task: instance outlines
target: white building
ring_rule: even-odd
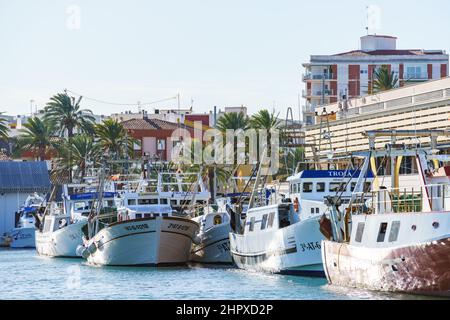
[[[307,100],[304,109],[304,121],[308,124],[314,124],[315,109],[319,105],[323,105],[351,98],[363,96],[373,92],[373,78],[375,71],[382,66],[386,66],[390,72],[394,73],[399,79],[398,86],[403,86],[419,82],[439,79],[447,77],[449,68],[449,55],[442,50],[404,49],[397,49],[396,42],[397,38],[389,36],[373,35],[361,36],[361,49],[330,55],[311,55],[310,62],[303,64],[305,72],[302,78],[305,85],[302,96]]]

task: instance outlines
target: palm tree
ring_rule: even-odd
[[[55,147],[58,152],[58,157],[55,161],[55,172],[70,176],[72,169],[75,165],[78,169],[74,176],[80,175],[85,176],[88,162],[97,163],[99,158],[99,150],[92,137],[85,135],[77,135],[69,141],[65,141],[62,144]]]
[[[262,109],[257,113],[253,115],[250,119],[250,126],[255,129],[264,129],[268,130],[277,129],[281,126],[281,122],[278,118],[278,113],[276,116],[274,110],[271,114],[267,109]]]
[[[80,109],[81,95],[76,101],[74,97],[70,97],[65,93],[59,93],[50,98],[50,102],[48,102],[45,108],[45,118],[54,123],[55,127],[57,127],[61,135],[66,132],[70,140],[74,135],[74,129],[80,129],[80,131],[93,133],[93,126],[95,119],[92,115],[92,111],[85,109]]]
[[[27,123],[23,125],[26,129],[20,129],[20,134],[17,139],[16,152],[22,153],[27,150],[29,150],[38,155],[39,159],[44,162],[48,150],[52,148],[56,144],[55,137],[55,129],[52,123],[44,120],[44,121],[36,117],[34,117],[29,119]]]
[[[139,141],[131,136],[129,136],[126,130],[121,123],[114,119],[107,119],[101,124],[96,125],[95,130],[96,136],[98,140],[99,146],[102,153],[108,154],[110,158],[116,159],[126,155],[133,156],[133,146],[135,143],[139,143]]]
[[[7,122],[6,119],[2,118],[0,118],[0,140],[8,140],[8,133],[9,129],[6,123]],[[1,112],[0,114],[1,116]]]
[[[393,72],[389,72],[389,70],[387,66],[382,66],[382,67],[374,71],[374,77],[373,88],[374,92],[379,92],[388,90],[392,89],[396,87],[398,82],[398,76]]]
[[[226,113],[219,118],[216,125],[217,129],[221,131],[223,133],[225,133],[227,129],[231,129],[236,130],[240,129],[244,130],[248,129],[249,123],[248,117],[242,112],[237,113],[233,112],[231,113]]]

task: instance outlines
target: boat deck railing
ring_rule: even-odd
[[[384,188],[374,191],[353,193],[349,206],[349,210],[355,214],[390,213],[405,213],[443,211],[450,211],[450,184],[433,184],[420,187],[389,188],[391,189]]]

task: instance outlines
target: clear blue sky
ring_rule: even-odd
[[[450,2],[446,0],[408,1],[376,1],[344,0],[340,1],[260,0],[131,0],[124,1],[99,0],[0,0],[0,111],[10,114],[29,113],[31,98],[39,108],[44,106],[50,96],[67,88],[93,98],[122,103],[149,102],[180,94],[182,106],[189,105],[192,97],[195,111],[208,112],[215,104],[219,107],[246,105],[250,112],[275,106],[284,118],[287,106],[297,107],[297,98],[303,86],[301,82],[301,63],[307,61],[310,54],[331,54],[358,48],[360,36],[365,34],[367,5],[378,5],[381,10],[380,28],[377,33],[399,36],[398,48],[450,49]],[[83,106],[101,115],[128,109],[136,111],[137,107],[125,107],[107,105],[85,100]],[[67,28],[67,22],[71,16],[66,11],[71,4],[81,8],[79,29]],[[151,112],[156,108],[176,106],[175,100],[144,108]]]

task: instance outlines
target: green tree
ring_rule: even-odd
[[[277,129],[281,126],[281,122],[278,118],[278,114],[275,115],[275,114],[274,110],[271,114],[267,109],[262,109],[252,116],[249,121],[251,127],[255,129],[264,129],[268,130]]]
[[[100,151],[93,138],[87,135],[77,135],[70,140],[70,142],[66,140],[61,144],[55,147],[58,153],[58,156],[55,160],[55,171],[65,175],[71,175],[73,166],[78,168],[74,174],[77,177],[86,175],[86,169],[89,163],[97,164],[100,156]]]
[[[0,117],[0,139],[3,140],[8,140],[8,134],[9,128],[8,128],[6,119]],[[2,114],[1,112],[0,115]]]
[[[106,154],[112,159],[119,159],[119,158],[127,155],[133,157],[133,145],[140,142],[138,140],[129,135],[123,125],[116,120],[112,119],[106,119],[103,123],[95,125],[95,131],[97,139],[99,144],[99,148],[102,154]]]
[[[57,142],[55,138],[55,129],[52,123],[38,118],[34,117],[28,120],[28,122],[23,125],[25,129],[20,129],[20,134],[17,139],[16,152],[21,154],[25,151],[31,151],[38,156],[41,161],[45,160],[45,157],[49,149],[53,148]]]
[[[380,92],[392,89],[396,87],[398,83],[398,78],[395,74],[394,72],[389,72],[389,70],[387,66],[382,66],[374,71],[373,91],[376,92]]]
[[[69,138],[73,138],[75,129],[79,129],[80,131],[92,133],[95,120],[90,110],[80,108],[81,96],[75,101],[75,97],[70,97],[65,93],[60,93],[51,97],[45,108],[45,118],[53,123],[58,130],[59,133],[63,135],[66,131]]]
[[[240,129],[244,130],[248,129],[249,125],[249,120],[247,116],[242,112],[237,113],[231,112],[233,113],[226,113],[221,116],[217,121],[217,123],[216,128],[222,132],[223,133],[225,133],[227,129],[231,129],[236,130]]]

